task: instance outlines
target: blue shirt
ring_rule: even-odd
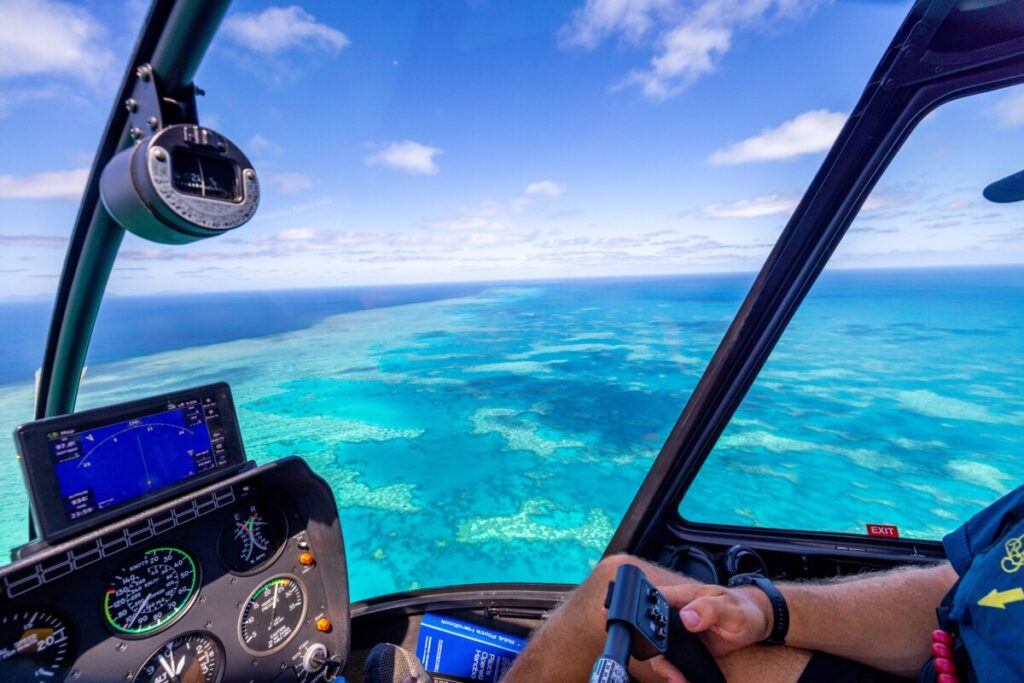
[[[948,558],[961,579],[954,589],[950,618],[957,624],[977,679],[986,683],[998,683],[1024,680],[1024,485],[979,513],[961,527],[944,538],[943,542]]]

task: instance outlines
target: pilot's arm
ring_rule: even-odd
[[[790,619],[786,645],[803,649],[822,651],[902,676],[915,676],[931,654],[930,632],[936,628],[936,608],[959,577],[949,563],[923,568],[905,568],[831,581],[775,584],[788,603]],[[669,603],[680,610],[680,616],[687,630],[702,634],[712,654],[719,657],[767,638],[773,627],[771,606],[766,594],[757,587],[726,588],[699,584],[681,584],[662,588]],[[653,663],[657,673],[674,682],[683,681],[683,677],[662,657]]]

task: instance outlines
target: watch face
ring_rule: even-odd
[[[729,587],[755,586],[766,594],[770,602],[772,615],[772,630],[768,638],[759,644],[778,645],[784,644],[788,629],[789,612],[787,604],[783,595],[766,576],[754,573],[736,575],[731,578],[728,584]]]
[[[749,573],[744,574],[739,574],[730,578],[728,582],[728,587],[735,587],[751,585],[756,585],[756,580],[761,579],[768,580],[760,574]]]

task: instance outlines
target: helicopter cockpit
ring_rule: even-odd
[[[607,15],[594,0],[538,7],[396,3],[360,9],[208,0],[155,0],[146,12],[90,169],[47,315],[43,359],[32,385],[0,367],[0,427],[14,429],[17,457],[0,470],[0,510],[19,531],[0,526],[12,562],[0,569],[0,681],[263,682],[360,680],[371,646],[390,641],[416,653],[438,681],[499,680],[529,637],[603,556],[629,552],[712,584],[752,572],[774,578],[820,579],[943,560],[942,534],[1017,482],[1024,348],[1016,297],[1024,284],[1024,241],[1014,216],[991,207],[1024,198],[1024,177],[991,147],[995,134],[1010,149],[1024,130],[1024,4],[1018,0],[919,0],[910,8],[878,5],[863,22],[839,6],[830,28],[852,31],[850,63],[812,65],[828,75],[878,63],[858,100],[809,110],[744,140],[708,147],[688,130],[672,143],[702,149],[682,172],[663,159],[641,163],[682,189],[679,206],[654,205],[641,181],[604,168],[603,153],[628,160],[678,126],[658,108],[713,71],[730,40],[706,53],[709,66],[666,72],[673,31],[687,25],[684,3],[657,3],[635,14]],[[663,51],[611,85],[575,75],[597,45],[617,54],[644,41]],[[567,200],[569,184],[530,163],[542,145],[570,145],[583,162],[558,167],[603,208],[590,212]],[[321,11],[377,39],[356,65],[328,62],[359,39],[313,16]],[[89,11],[49,0],[9,11],[43,26],[35,11],[63,11],[88,35]],[[763,8],[708,29],[737,31],[796,15]],[[505,200],[479,169],[486,160],[525,189]],[[741,166],[793,161],[776,175],[804,193],[779,189],[765,171],[736,176]],[[320,69],[312,93],[288,90],[306,62]],[[0,234],[13,259],[45,242]],[[670,226],[613,235],[607,223],[633,220]],[[732,100],[702,122],[740,121],[744,109]],[[418,139],[418,130],[466,132],[464,143]],[[417,280],[436,264],[457,264],[454,279]],[[720,221],[713,238],[672,222]],[[743,180],[756,196],[736,200],[719,187]],[[280,141],[307,145],[299,173]],[[340,285],[380,271],[388,286]],[[633,194],[635,214],[599,202]],[[342,119],[340,91],[365,95]],[[18,183],[0,174],[0,212]],[[31,320],[28,303],[10,302],[10,320]],[[336,133],[350,149],[343,159],[327,141]],[[622,91],[644,98],[645,111],[623,103]],[[792,97],[798,73],[773,84]],[[701,257],[709,272],[682,277]],[[610,133],[640,120],[632,138]],[[438,172],[451,159],[455,180]],[[586,281],[597,267],[612,277]],[[9,372],[24,372],[12,351]]]

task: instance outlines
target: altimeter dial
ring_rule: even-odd
[[[306,598],[304,589],[300,581],[294,576],[284,575],[272,579],[259,586],[251,595],[241,613],[239,624],[239,639],[244,649],[252,654],[263,655],[275,652],[282,648],[294,637],[302,623],[306,610]]]
[[[145,662],[133,679],[133,683],[219,683],[223,675],[224,665],[223,649],[219,642],[212,634],[196,631],[179,636],[169,641],[162,646]]]
[[[71,636],[68,625],[59,617],[46,610],[28,610],[5,613],[0,617],[0,681],[46,681],[61,680],[72,659],[73,650]]]
[[[275,559],[283,547],[287,538],[287,522],[284,513],[275,505],[265,502],[256,502],[242,506],[235,511],[228,526],[221,533],[218,549],[222,562],[233,573],[245,575],[257,571]]]

